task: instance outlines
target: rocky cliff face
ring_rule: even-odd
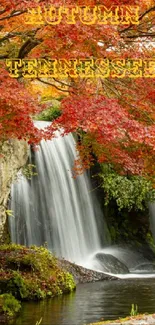
[[[22,140],[21,141],[13,139],[2,144],[0,144],[0,154],[2,155],[0,158],[0,244],[4,243],[6,240],[8,232],[7,229],[7,214],[6,212],[7,208],[7,204],[11,188],[11,184],[15,178],[19,169],[25,165],[27,161],[28,157],[28,146],[26,142]]]

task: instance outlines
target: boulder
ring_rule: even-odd
[[[103,272],[117,274],[126,274],[130,273],[126,265],[124,264],[115,257],[113,255],[101,253],[97,253],[95,256],[95,265],[97,269]]]
[[[143,263],[139,265],[137,265],[133,270],[132,268],[132,273],[142,273],[140,272],[145,273],[155,273],[155,264],[153,263]]]

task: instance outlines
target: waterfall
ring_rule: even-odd
[[[72,169],[76,155],[74,137],[70,134],[64,137],[60,137],[60,132],[56,131],[56,137],[51,141],[41,141],[39,150],[35,152],[30,152],[29,164],[35,164],[38,175],[33,177],[29,180],[22,176],[12,185],[11,196],[11,207],[14,217],[9,218],[11,238],[13,242],[28,245],[42,245],[46,242],[49,249],[58,256],[63,257],[71,261],[81,264],[85,261],[86,257],[101,248],[101,240],[100,231],[104,237],[104,243],[107,243],[107,230],[103,215],[87,174],[80,175],[75,180],[72,176]],[[38,127],[43,128],[47,126],[49,122],[37,122]],[[96,221],[99,220],[99,225]]]

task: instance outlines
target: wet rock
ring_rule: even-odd
[[[155,273],[155,264],[151,263],[145,263],[141,264],[137,266],[133,269],[132,270],[133,273],[140,272],[142,272],[145,273],[143,272],[150,273],[148,272]]]
[[[129,272],[129,271],[126,265],[124,264],[115,257],[113,255],[101,253],[97,253],[95,256],[95,260],[96,262],[95,266],[100,270],[104,272],[106,272],[116,274],[128,274]]]
[[[112,280],[117,279],[117,277],[102,273],[103,272],[100,272],[88,269],[70,262],[64,259],[59,259],[59,266],[63,268],[66,272],[67,271],[72,274],[76,283],[85,283],[98,281],[105,280]]]
[[[17,176],[19,169],[25,165],[27,161],[28,157],[28,145],[25,141],[21,140],[11,139],[13,140],[2,142],[0,142],[0,150],[2,155],[0,158],[0,244],[8,243],[9,239],[7,215],[8,204],[8,200],[11,189],[11,185],[14,180]]]

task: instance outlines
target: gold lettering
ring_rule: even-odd
[[[118,13],[119,9],[119,6],[111,6],[109,9],[104,6],[100,5],[99,7],[98,5],[98,24],[103,24],[108,25],[106,24],[118,25],[119,23],[119,17]]]
[[[95,73],[95,77],[108,78],[110,74],[109,63],[109,59],[98,59],[95,61],[95,65],[94,65],[96,70]]]
[[[125,59],[113,59],[111,62],[111,77],[113,78],[118,77],[116,78],[121,78],[125,77],[126,70],[125,67],[126,63]]]
[[[42,11],[40,6],[35,9],[28,9],[28,14],[27,12],[26,17],[25,24],[30,24],[34,25],[39,24],[44,24]]]
[[[80,8],[79,6],[79,14],[80,18],[79,16],[81,22],[86,25],[91,25],[96,23],[97,17],[96,13],[97,11],[97,6],[92,7],[88,6],[84,7],[85,6],[81,6]]]
[[[38,77],[41,78],[50,78],[57,77],[57,70],[56,68],[57,60],[53,59],[54,60],[50,59],[47,60],[43,59],[38,59]]]
[[[79,10],[77,5],[75,8],[63,7],[62,10],[62,14],[65,14],[66,16],[66,23],[69,24],[76,24],[76,22],[75,17],[77,13],[78,15]]]
[[[80,70],[78,70],[79,72],[79,76],[82,78],[90,78],[94,77],[94,60],[92,59],[79,59],[78,62],[79,60],[79,65],[80,65],[78,69]]]
[[[121,15],[121,19],[120,24],[124,25],[128,25],[132,24],[137,25],[139,24],[139,6],[122,6],[120,7]]]
[[[10,77],[14,78],[18,78],[19,77],[19,73],[20,69],[22,66],[22,60],[20,59],[6,59],[6,66],[10,69],[8,69]]]
[[[69,77],[69,76],[73,78],[79,77],[78,76],[77,71],[76,66],[77,68],[77,61],[76,59],[72,59],[68,61],[65,59],[59,59],[57,62],[57,69],[59,77],[64,78]]]
[[[26,78],[36,78],[37,76],[37,59],[24,59],[22,60],[23,66],[23,77]]]
[[[146,78],[155,78],[155,59],[148,59],[143,61],[144,65],[144,72],[143,76]]]
[[[40,6],[36,8],[28,9],[28,13],[26,14],[26,18],[25,23],[34,25],[39,24],[46,24],[45,23],[52,25],[57,25],[61,23],[62,19],[62,15],[66,15],[65,23],[70,24],[76,24],[76,19],[77,19],[76,15],[79,14],[79,18],[82,24],[87,25],[98,24],[102,24],[106,25],[110,24],[115,25],[130,25],[128,24],[139,25],[139,14],[140,10],[139,6],[131,6],[133,5],[125,6],[126,5],[119,6],[113,5],[109,8],[103,5],[93,6],[86,6],[82,5],[73,7],[74,6],[65,7],[67,6],[62,6],[58,7],[53,5],[49,7],[40,7]]]
[[[132,60],[128,60],[127,63],[127,76],[130,78],[137,78],[142,77],[142,59],[130,59]]]
[[[10,76],[16,78],[23,76],[25,78],[36,78],[37,76],[41,78],[51,78],[55,77],[64,78],[70,77],[75,78],[79,77],[84,78],[98,78],[96,77],[106,78],[110,77],[115,78],[115,77],[120,78],[126,77],[133,78],[141,78],[139,77],[154,78],[155,76],[155,59],[144,59],[146,60],[138,59],[101,59],[103,58],[95,60],[91,59],[72,59],[68,60],[64,59],[47,59],[49,60],[41,59],[6,59],[6,66]]]
[[[61,15],[63,7],[62,6],[58,7],[50,6],[50,8],[49,9],[45,8],[44,7],[45,11],[44,16],[46,22],[51,25],[56,25],[60,24],[60,23],[62,19],[62,15]]]

